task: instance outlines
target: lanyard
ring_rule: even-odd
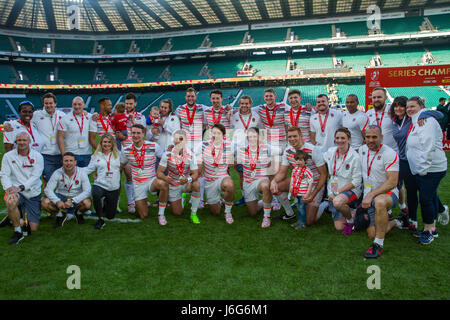
[[[58,117],[56,113],[56,111],[52,116],[51,114],[51,119],[50,119],[52,127],[52,134],[55,130],[56,125],[58,118]],[[52,118],[53,120],[53,116],[55,116],[55,120],[53,124]]]
[[[184,172],[185,166],[185,162],[187,157],[187,153],[188,152],[184,151],[182,157],[178,157],[177,153],[175,151],[174,156],[175,164],[177,168],[179,175],[182,176]],[[179,162],[176,160],[181,159],[181,161]]]
[[[297,112],[296,118],[295,119],[295,123],[293,120],[293,108],[291,108],[290,113],[290,121],[292,126],[296,127],[298,125],[299,115],[300,117],[302,107],[300,106]]]
[[[333,176],[337,175],[336,174],[336,167],[337,159],[339,155],[339,150],[337,149],[335,154],[333,170]],[[339,170],[342,166],[344,163],[346,158],[349,151],[349,149],[348,149],[344,156],[343,160],[338,170],[339,172]]]
[[[253,158],[251,157],[250,146],[247,147],[247,151],[250,164],[250,170],[253,171],[255,170],[259,156],[260,149],[259,144],[257,148],[256,158]]]
[[[407,140],[412,129],[414,129],[412,121],[409,128],[409,129],[406,136],[406,140]]]
[[[329,114],[329,109],[325,117],[324,122],[322,122],[321,115],[319,114],[318,116],[321,129],[322,133],[324,132],[326,125]]]
[[[250,123],[252,119],[252,113],[250,113],[249,118],[247,124],[245,124],[245,123],[240,113],[239,112],[239,116],[242,123],[246,131],[248,130]]]
[[[84,124],[84,117],[85,116],[81,115],[82,122],[81,127],[78,120],[74,112],[73,111],[73,115],[76,121],[80,131],[81,136],[82,135]]]
[[[192,116],[190,115],[188,106],[186,105],[185,109],[186,111],[186,115],[188,120],[189,126],[193,126],[192,125],[195,115],[197,107],[197,105],[194,105],[193,112],[192,111]]]
[[[211,109],[212,115],[213,123],[216,124],[220,123],[223,111],[223,110],[222,106],[219,111],[219,114],[217,118],[215,116],[215,112],[214,108]]]
[[[370,149],[368,149],[367,162],[367,175],[369,178],[370,174],[372,165],[374,160],[376,156],[380,150],[382,146],[382,145],[381,143],[375,154],[370,163],[370,166],[369,163],[369,157]]]
[[[401,130],[404,124],[406,117],[406,115],[405,115],[400,125],[398,125],[394,120],[394,122],[399,128],[399,132]]]
[[[273,123],[276,116],[276,112],[277,106],[276,104],[275,107],[271,110],[273,110],[272,119],[270,116],[268,107],[266,106],[265,112],[266,112],[267,119],[269,127],[273,127]]]
[[[214,155],[216,155],[215,151],[215,147],[213,143],[211,143],[212,150],[212,154],[214,166],[218,167],[219,166],[219,162],[222,156],[223,151],[224,147],[224,143],[222,143],[222,148],[221,146],[220,151],[217,157]]]
[[[99,119],[103,128],[106,134],[107,132],[108,134],[108,130],[110,126],[110,122],[109,117],[106,117],[106,121],[107,123],[106,127],[105,124],[103,120],[103,117],[100,113],[99,118]]]
[[[298,192],[300,188],[303,177],[307,167],[306,168],[306,164],[301,170],[299,175],[298,171],[300,170],[295,170],[295,173],[293,178],[294,182],[293,192],[295,196]]]
[[[34,159],[31,159],[29,155],[30,155],[30,152],[28,152],[27,157],[29,164],[30,165],[23,164],[22,168],[23,167],[24,168],[28,167],[32,167],[33,163],[34,163]],[[19,153],[18,155],[20,155]]]
[[[27,131],[31,136],[33,140],[33,144],[35,141],[35,139],[32,131],[31,124],[30,124],[29,128],[20,120],[19,119],[19,123],[23,125]]]
[[[375,108],[375,112],[377,124],[381,129],[381,127],[383,120],[383,118],[385,113],[383,110],[381,117],[381,121],[379,122],[377,110]]]
[[[145,143],[143,143],[143,145],[141,149],[141,152],[140,157],[138,154],[136,149],[134,145],[132,145],[132,151],[137,164],[137,167],[141,169],[142,169],[143,165],[144,165],[145,153]]]
[[[112,171],[110,169],[110,165],[112,152],[110,152],[109,158],[110,159],[106,160],[106,156],[104,156],[105,158],[105,160],[107,164],[107,170],[108,172]]]
[[[70,191],[73,185],[73,182],[76,181],[77,171],[77,169],[76,169],[74,177],[73,176],[72,182],[68,189],[69,194],[70,192]],[[67,185],[65,183],[64,172],[62,175],[62,182],[63,182],[66,189],[67,189]]]

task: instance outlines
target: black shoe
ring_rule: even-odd
[[[95,227],[95,229],[100,230],[105,226],[105,223],[103,219],[99,219],[96,224]]]
[[[58,216],[56,216],[56,220],[54,226],[54,228],[61,227],[63,226],[65,221],[67,220],[67,216],[65,215],[64,215],[60,217]]]
[[[365,252],[364,257],[368,259],[371,258],[378,258],[381,254],[383,250],[383,247],[382,247],[376,243],[373,243],[371,247]]]
[[[11,244],[17,244],[22,240],[24,239],[23,233],[15,231],[12,237],[8,243]]]
[[[8,216],[6,215],[2,221],[0,223],[0,228],[3,227],[10,226],[11,224],[11,222]]]
[[[85,224],[85,221],[82,213],[76,213],[75,216],[77,220],[77,223],[80,224]]]
[[[397,216],[396,221],[397,219],[401,226],[397,225],[399,229],[406,230],[404,229],[409,229],[409,220],[408,215],[402,212]]]
[[[296,216],[295,214],[291,215],[286,215],[288,214],[284,213],[283,214],[276,216],[272,219],[277,220],[289,220],[295,218]]]

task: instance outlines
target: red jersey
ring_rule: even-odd
[[[112,124],[115,131],[123,131],[127,130],[127,124],[128,118],[125,113],[121,114],[114,114],[111,120],[111,124]]]

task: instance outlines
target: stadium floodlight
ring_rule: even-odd
[[[266,52],[264,51],[256,51],[251,53],[254,55],[266,55]]]
[[[322,51],[324,51],[324,48],[322,47],[318,47],[320,48],[313,48],[313,52]]]
[[[274,50],[273,49],[272,54],[286,54],[286,50]]]
[[[303,52],[301,53],[307,52],[307,49],[305,48],[301,48],[303,49],[296,49],[292,50],[292,53],[298,53]]]

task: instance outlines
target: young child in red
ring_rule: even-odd
[[[121,148],[123,141],[127,139],[127,124],[128,118],[126,114],[125,113],[125,104],[123,103],[118,103],[115,107],[115,111],[113,116],[111,120],[111,123],[115,132],[116,132],[117,135],[117,132],[123,133],[121,134],[125,136],[125,139],[118,139],[116,134],[116,141],[118,149],[121,150]]]

